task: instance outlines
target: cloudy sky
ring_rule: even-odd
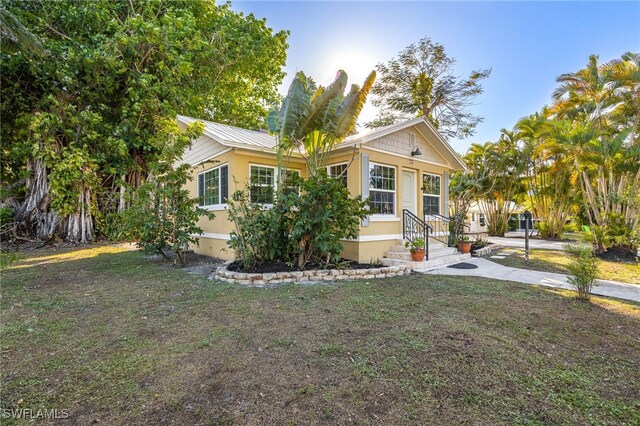
[[[472,111],[486,120],[479,126],[476,135],[468,139],[451,141],[455,149],[464,153],[471,143],[496,139],[501,128],[511,128],[520,117],[534,112],[549,102],[558,75],[578,70],[586,64],[590,54],[597,54],[604,63],[628,51],[640,51],[640,2],[607,3],[593,2],[261,2],[237,1],[232,3],[233,9],[265,18],[269,26],[277,30],[285,29],[290,31],[286,78],[280,90],[284,95],[294,73],[300,69],[321,84],[330,84],[338,68],[347,71],[351,82],[361,83],[377,63],[387,61],[408,45],[426,36],[444,45],[449,55],[457,59],[456,74],[467,75],[473,69],[492,68],[492,74],[484,84],[485,93],[478,97]],[[365,122],[375,117],[376,109],[367,104],[359,122]]]

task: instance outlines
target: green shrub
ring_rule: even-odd
[[[297,243],[298,261],[298,266],[303,267],[308,261],[317,261],[324,264],[335,263],[339,261],[343,246],[340,240],[344,239],[357,238],[359,231],[359,223],[367,215],[366,204],[359,196],[352,199],[347,188],[337,180],[327,176],[325,171],[321,170],[318,174],[304,181],[301,194],[296,202],[291,219],[292,223],[291,238]]]
[[[589,246],[580,244],[565,245],[565,249],[569,254],[571,259],[567,267],[570,273],[567,281],[576,288],[578,292],[578,299],[585,301],[589,301],[591,291],[593,286],[597,285],[595,280],[598,270],[598,260]]]
[[[13,221],[13,216],[14,212],[12,208],[10,207],[0,207],[0,226],[14,222]]]
[[[136,235],[132,233],[127,224],[128,217],[126,212],[121,213],[117,212],[110,212],[105,214],[101,214],[98,212],[94,219],[96,230],[96,234],[105,238],[113,242],[117,242],[132,241],[136,239]]]
[[[164,250],[168,249],[174,252],[176,256],[174,263],[185,264],[184,251],[190,244],[198,244],[197,235],[202,234],[202,229],[196,225],[202,215],[213,220],[214,214],[199,207],[199,198],[190,198],[190,192],[183,187],[190,178],[190,165],[184,164],[174,169],[171,163],[160,163],[156,169],[155,179],[149,180],[138,188],[131,206],[125,216],[125,226],[122,231],[126,235],[133,237],[138,240],[138,244],[146,253],[157,252],[168,258]]]
[[[259,204],[250,203],[249,190],[237,190],[228,202],[228,211],[229,219],[234,223],[235,228],[230,234],[229,247],[234,250],[236,259],[243,267],[252,269],[265,262],[280,260],[291,263],[291,249],[288,244],[286,216],[284,206],[280,203],[270,209]]]
[[[328,177],[322,169],[318,174],[305,180],[298,178],[298,182],[289,182],[284,185],[288,188],[299,188],[300,192],[284,190],[272,208],[268,208],[250,203],[248,190],[237,191],[229,202],[229,217],[235,226],[228,244],[235,252],[236,258],[244,267],[253,268],[266,261],[280,261],[303,268],[308,262],[316,262],[326,265],[339,263],[343,246],[340,240],[358,237],[360,220],[366,216],[366,203],[360,197],[352,198],[347,188],[339,180]]]

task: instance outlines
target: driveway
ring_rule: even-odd
[[[503,266],[489,260],[481,258],[474,258],[464,262],[477,266],[477,268],[471,269],[457,269],[449,267],[442,267],[425,273],[432,275],[449,275],[478,276],[497,280],[514,281],[528,284],[532,284],[565,289],[574,290],[576,289],[567,282],[567,276],[563,274],[521,269],[517,268]],[[612,297],[638,302],[640,302],[640,285],[631,284],[605,280],[597,280],[599,285],[592,289],[592,294],[596,295]]]

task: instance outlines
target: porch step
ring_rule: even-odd
[[[449,247],[443,243],[436,240],[429,240],[429,260],[445,256],[450,256],[455,254],[459,251],[452,247]],[[389,250],[385,252],[385,257],[391,259],[395,259],[407,261],[412,261],[410,250],[404,246],[401,241],[397,241],[395,244],[391,245]]]
[[[383,264],[388,266],[401,265],[409,265],[413,271],[424,272],[440,267],[461,262],[472,257],[470,254],[460,254],[457,249],[453,247],[449,247],[445,244],[437,240],[429,239],[429,260],[420,262],[414,262],[411,257],[410,250],[403,245],[402,241],[396,241],[385,254],[385,258],[382,259]]]
[[[429,249],[429,259],[432,259],[445,256],[450,256],[458,253],[457,249],[450,247],[434,248],[430,246]],[[385,253],[386,258],[396,259],[403,260],[412,260],[410,251],[407,249],[403,250],[390,250]]]
[[[429,248],[432,250],[437,250],[441,248],[445,248],[449,247],[445,244],[441,242],[436,240],[430,239],[429,244]],[[404,244],[400,242],[396,242],[398,243],[391,245],[389,251],[401,251],[408,250],[404,245]]]
[[[429,261],[416,262],[409,260],[404,260],[388,258],[383,258],[382,263],[387,266],[405,265],[409,265],[412,270],[416,272],[427,272],[434,269],[458,263],[470,259],[471,255],[468,253],[466,254],[459,253],[437,257],[430,257]]]

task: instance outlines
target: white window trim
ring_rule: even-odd
[[[198,198],[202,197],[204,202],[204,194],[199,194],[199,187],[198,183],[199,179],[199,176],[220,168],[224,166],[228,166],[228,163],[224,163],[211,168],[198,173],[196,177],[196,191]],[[227,203],[216,203],[218,204],[205,205],[199,206],[200,208],[211,211],[224,210],[228,208]],[[219,186],[218,200],[221,201],[222,190],[221,179],[221,174],[219,171],[218,176],[218,188]],[[228,183],[228,176],[227,177],[227,185]]]
[[[395,215],[385,214],[371,214],[373,215],[369,216],[371,222],[399,222],[400,218]]]
[[[251,167],[259,167],[268,168],[274,170],[274,185],[273,183],[274,194],[277,190],[277,185],[279,181],[279,177],[278,170],[277,166],[274,166],[257,163],[249,163],[249,185],[251,185]],[[293,171],[297,172],[300,177],[302,176],[300,169],[292,168],[283,168],[282,171]],[[254,204],[258,204],[266,208],[272,208],[274,203],[252,203]],[[258,185],[261,186],[268,186],[266,185]]]
[[[397,208],[397,180],[398,170],[396,166],[373,162],[369,162],[369,193],[370,195],[372,190],[374,191],[392,193],[394,194],[394,204],[393,202],[394,209],[394,213],[374,213],[369,216],[372,221],[385,221],[379,219],[386,218],[396,218],[398,209]],[[371,181],[370,174],[372,166],[379,166],[394,169],[394,182],[395,190],[389,190],[373,188],[371,186]]]
[[[261,167],[271,169],[274,171],[274,180],[272,186],[275,194],[278,178],[277,167],[263,164],[255,163],[249,163],[249,175],[248,173],[249,180],[248,184],[249,186],[249,202],[251,202],[250,189],[252,184],[251,181],[251,173],[252,167]],[[258,204],[264,207],[269,208],[273,207],[273,203],[252,203],[254,204]],[[269,186],[267,185],[257,185],[260,186]]]
[[[327,164],[326,169],[327,173],[331,178],[330,171],[331,167],[342,166],[342,165],[347,166],[346,171],[347,172],[345,176],[347,177],[347,182],[348,180],[348,169],[349,163],[345,161],[345,162],[334,163],[332,164]]]
[[[423,197],[423,205],[424,203],[424,196],[434,197],[438,197],[438,204],[439,208],[438,210],[440,213],[442,206],[442,184],[443,180],[442,176],[434,173],[422,172],[422,181],[421,190]],[[440,182],[440,191],[438,195],[425,193],[424,190],[424,175],[434,176],[439,178]],[[437,221],[442,219],[436,217],[431,220]],[[427,214],[424,216],[432,216],[431,214]],[[424,204],[423,209],[424,211]]]

